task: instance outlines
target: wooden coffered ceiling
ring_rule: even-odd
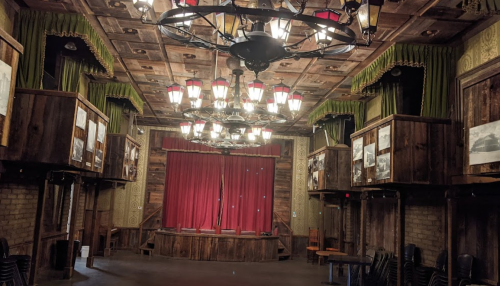
[[[131,0],[24,0],[27,6],[36,9],[64,12],[76,12],[85,14],[91,23],[100,34],[115,57],[115,81],[124,82],[131,82],[145,101],[144,115],[138,118],[139,124],[150,125],[177,126],[182,119],[180,114],[174,112],[170,105],[166,91],[166,86],[175,82],[182,84],[196,72],[196,76],[203,79],[205,95],[210,93],[210,81],[216,76],[230,77],[231,72],[226,65],[227,55],[205,50],[186,47],[162,35],[155,26],[142,24],[140,20],[140,13],[135,9]],[[351,78],[369,64],[395,42],[434,44],[447,44],[459,41],[460,34],[473,30],[491,20],[479,15],[465,14],[460,7],[462,0],[409,0],[397,2],[386,1],[383,7],[375,40],[370,47],[360,47],[348,53],[326,58],[316,59],[285,60],[272,64],[268,70],[260,74],[259,78],[270,86],[281,81],[304,93],[304,100],[301,111],[294,121],[290,119],[281,126],[273,126],[277,134],[306,135],[311,134],[312,128],[306,124],[308,114],[326,99],[332,98],[347,99],[359,99],[354,96],[349,95]],[[195,20],[192,27],[198,36],[209,38],[215,37],[212,29],[200,20]],[[170,0],[155,0],[153,17],[159,17],[161,13],[171,8]],[[325,0],[308,0],[305,13],[310,15],[314,10],[324,8]],[[300,38],[308,28],[296,23],[292,28],[291,38]],[[214,5],[217,0],[200,0],[200,5]],[[329,8],[340,8],[339,0],[334,0],[329,3]],[[254,78],[251,72],[245,70],[244,81],[249,81]],[[302,49],[312,48],[316,45],[313,40],[305,43]],[[351,27],[360,37],[358,25],[355,21]],[[190,105],[185,95],[184,107]],[[237,1],[241,6],[245,5],[244,1]],[[266,91],[266,96],[271,96],[270,91]],[[204,105],[209,103],[207,99]]]

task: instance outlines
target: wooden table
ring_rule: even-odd
[[[351,265],[357,265],[364,266],[371,265],[372,261],[372,259],[368,257],[355,256],[339,255],[329,255],[328,260],[328,261],[330,265],[330,271],[329,282],[333,284],[333,263],[343,264],[347,264],[348,266],[348,277],[347,286],[351,286]]]
[[[325,256],[327,257],[331,255],[335,255],[346,256],[347,254],[342,252],[336,251],[317,251],[316,254],[318,257],[318,265],[321,265],[322,260]]]

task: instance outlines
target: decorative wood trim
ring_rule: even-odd
[[[4,30],[4,29],[0,28],[0,38],[2,39],[13,48],[18,52],[21,54],[23,54],[24,49],[22,45],[17,41],[8,33]]]

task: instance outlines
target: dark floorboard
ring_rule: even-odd
[[[77,258],[75,269],[75,274],[71,280],[53,280],[38,284],[42,286],[65,286],[69,285],[80,286],[97,286],[112,285],[129,286],[133,285],[156,286],[189,286],[193,285],[216,286],[227,286],[231,285],[246,286],[261,286],[268,285],[277,286],[324,285],[320,282],[328,280],[328,266],[306,263],[305,259],[260,263],[191,261],[187,260],[173,259],[156,256],[152,257],[139,255],[128,251],[119,251],[109,258],[97,257],[94,263],[95,269],[85,268],[85,259]],[[346,284],[344,278],[342,284]]]

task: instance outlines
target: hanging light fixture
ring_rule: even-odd
[[[172,7],[173,9],[177,8],[181,8],[181,9],[194,6],[198,6],[198,1],[196,0],[172,0]],[[188,32],[190,29],[192,24],[192,20],[184,20],[186,21],[182,21],[173,23],[179,30],[179,31]],[[181,12],[175,15],[174,18],[180,18],[189,17],[194,15],[194,13],[187,12],[181,11]],[[153,0],[148,0],[151,1]]]
[[[273,94],[274,98],[274,102],[278,105],[276,106],[283,106],[286,102],[287,97],[290,91],[290,87],[286,85],[281,82],[282,83],[273,86],[272,89]]]
[[[259,103],[261,99],[266,86],[265,86],[264,82],[261,81],[257,79],[255,79],[255,80],[248,83],[248,95],[250,99],[253,103],[257,104]]]
[[[219,133],[215,132],[213,128],[210,129],[211,138],[214,139],[218,138],[219,137]]]
[[[251,131],[254,136],[260,136],[262,128],[261,126],[253,126],[251,130]]]
[[[195,101],[199,99],[203,85],[203,81],[202,80],[195,77],[192,78],[187,80],[186,81],[186,88],[188,93],[188,97],[191,101]]]
[[[377,27],[380,14],[381,8],[384,3],[384,0],[362,0],[361,5],[358,10],[357,15],[358,22],[360,26],[360,28],[364,35],[369,35],[373,34],[377,31]]]
[[[193,131],[198,134],[201,135],[203,131],[204,127],[206,123],[206,121],[202,120],[196,120],[195,122],[194,129]]]
[[[147,11],[151,9],[153,4],[154,0],[133,0],[133,4],[136,9],[143,13],[147,13]]]
[[[220,77],[212,81],[212,89],[215,100],[224,100],[226,97],[229,86],[229,82],[224,78]]]
[[[278,113],[278,109],[279,109],[277,104],[276,103],[274,99],[268,99],[267,102],[267,111],[271,113],[276,113],[276,114]]]
[[[232,140],[240,140],[241,134],[237,133],[232,133],[230,136]]]
[[[183,122],[181,123],[180,124],[181,132],[186,138],[189,134],[191,129],[192,123],[190,122]]]
[[[341,8],[342,9],[349,15],[357,11],[361,4],[361,0],[340,0]]]
[[[236,37],[238,29],[240,25],[240,19],[237,15],[228,13],[216,13],[216,24],[218,31],[222,36],[221,38],[226,41],[227,41]]]
[[[325,47],[329,46],[333,39],[332,37],[326,34],[326,31],[333,33],[335,33],[335,28],[333,27],[326,27],[326,25],[321,24],[317,24],[323,29],[319,30],[315,30],[315,37],[317,45],[322,46],[320,47]],[[340,18],[340,13],[330,9],[322,9],[324,10],[320,10],[313,12],[313,16],[314,16],[321,19],[328,19],[333,21],[338,22]]]
[[[228,104],[229,99],[218,99],[220,100],[215,100],[214,103],[214,107],[218,110],[222,110],[226,108]]]
[[[177,112],[178,108],[182,102],[182,98],[184,91],[184,86],[182,86],[176,83],[172,85],[167,87],[167,93],[169,97],[170,101],[174,108],[174,111]]]
[[[219,134],[221,133],[223,129],[223,124],[222,126],[221,122],[217,121],[212,123],[212,127],[214,131],[215,132]]]
[[[291,94],[288,97],[289,108],[292,115],[292,119],[294,119],[296,114],[299,112],[301,104],[303,100],[303,98],[302,94],[296,91]]]
[[[293,21],[290,19],[279,17],[274,17],[270,22],[271,31],[272,37],[284,43],[286,43],[288,39],[291,29]],[[280,11],[289,11],[287,12],[291,11],[285,8],[281,7],[277,10]]]
[[[191,108],[200,108],[202,105],[203,100],[203,96],[204,95],[200,94],[197,100],[193,101],[191,101]]]
[[[268,128],[263,128],[262,131],[262,137],[265,142],[269,141],[271,138],[273,130]]]
[[[257,140],[256,139],[256,135],[251,131],[250,130],[247,134],[247,136],[248,140],[253,141]]]
[[[243,100],[243,106],[246,112],[250,112],[249,113],[254,111],[254,103],[248,98]]]

